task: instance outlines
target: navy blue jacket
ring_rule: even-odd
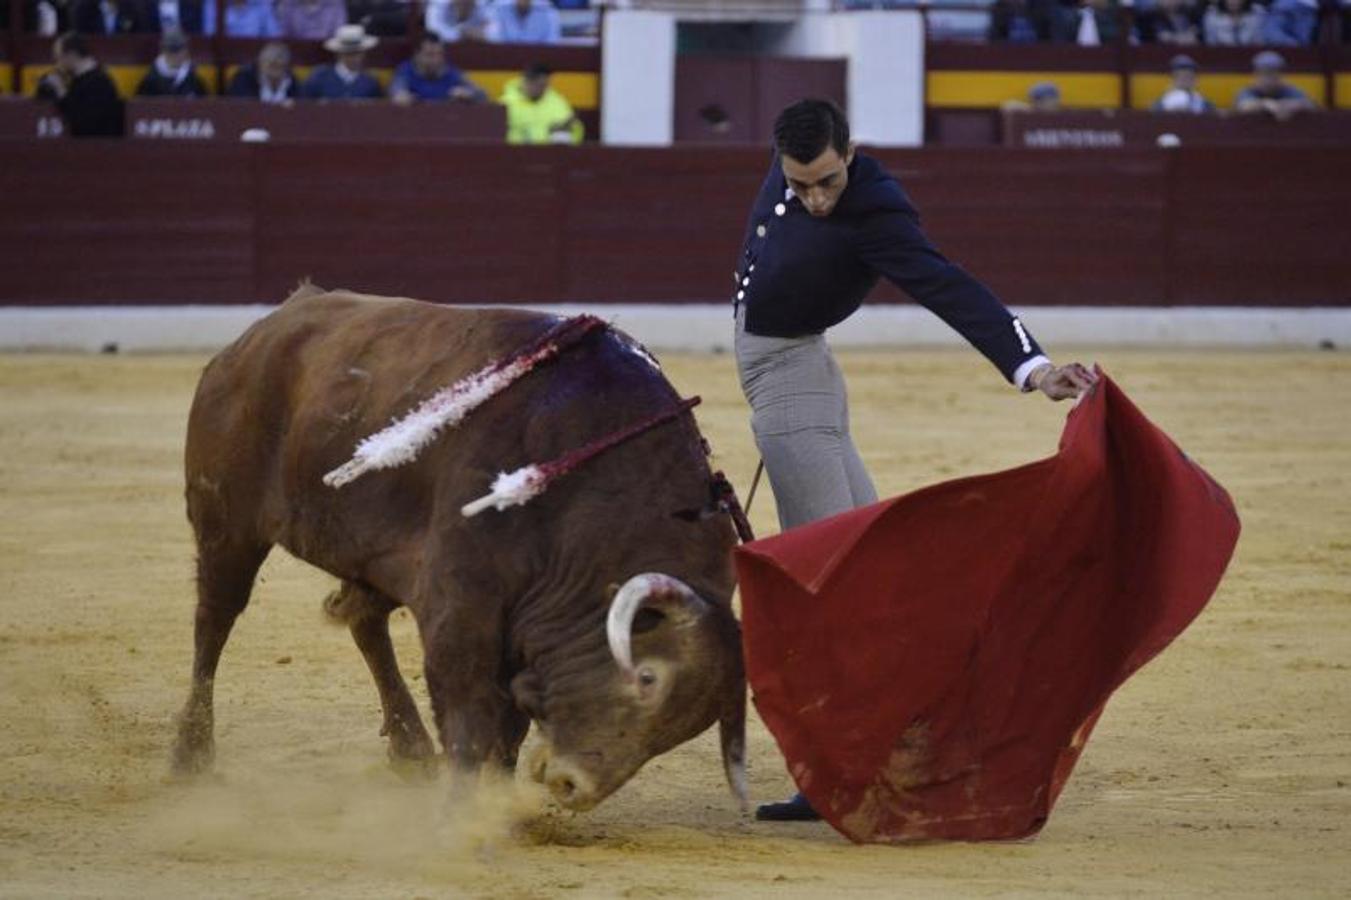
[[[875,160],[857,151],[850,165],[848,184],[830,216],[813,218],[796,198],[789,195],[777,154],[752,208],[737,272],[736,302],[746,303],[745,331],[757,335],[792,337],[823,332],[854,313],[881,276],[887,278],[961,334],[1011,381],[1020,365],[1043,353],[1037,343],[989,289],[936,251],[920,229],[918,214],[897,181]]]

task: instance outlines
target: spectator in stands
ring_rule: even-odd
[[[333,35],[340,26],[347,23],[347,9],[344,0],[280,0],[278,7],[279,26],[283,35],[288,38],[311,41],[322,41]]]
[[[75,137],[119,137],[123,135],[125,119],[123,103],[112,80],[91,54],[84,38],[73,32],[66,32],[53,43],[54,69],[43,77],[39,85],[38,97],[53,100],[62,116],[68,133]]]
[[[135,89],[138,96],[178,97],[205,97],[208,93],[206,86],[193,67],[186,36],[179,29],[171,29],[163,34],[160,43],[160,53]]]
[[[232,78],[227,93],[232,97],[256,99],[266,103],[289,105],[298,95],[298,85],[290,69],[291,55],[285,44],[273,41],[262,46],[255,62],[241,67]]]
[[[581,143],[584,129],[567,100],[550,86],[551,71],[546,65],[536,64],[528,68],[523,75],[507,83],[500,101],[507,107],[508,125],[507,142],[515,144]]]
[[[148,32],[164,32],[176,27],[187,34],[203,34],[205,26],[204,17],[204,0],[146,0]],[[213,9],[212,18],[213,23],[215,17]]]
[[[557,9],[547,0],[500,0],[494,8],[498,30],[498,39],[505,43],[536,44],[557,44],[561,38],[561,21]]]
[[[1300,112],[1314,110],[1318,107],[1311,98],[1298,88],[1284,81],[1282,74],[1285,67],[1285,60],[1278,52],[1267,50],[1255,55],[1252,62],[1255,79],[1254,83],[1240,92],[1236,98],[1235,108],[1239,113],[1252,114],[1270,114],[1280,121],[1288,120]]]
[[[1206,9],[1203,23],[1205,44],[1213,46],[1252,46],[1261,44],[1266,8],[1255,4],[1250,0],[1220,0]]]
[[[1194,0],[1158,0],[1152,11],[1137,13],[1136,30],[1141,42],[1154,42],[1182,46],[1194,46],[1200,44],[1202,32],[1200,10]]]
[[[990,8],[990,24],[987,39],[993,42],[1032,43],[1050,40],[1052,32],[1052,26],[1057,8],[1052,0],[996,0]]]
[[[1061,109],[1061,95],[1057,85],[1051,82],[1038,82],[1029,89],[1028,96],[1028,106],[1035,112],[1055,112]]]
[[[486,93],[463,75],[459,69],[449,63],[444,45],[439,37],[427,32],[419,42],[413,58],[403,63],[396,69],[390,89],[391,100],[401,105],[410,105],[416,102],[454,100],[470,102],[482,102],[487,100]]]
[[[1054,83],[1044,81],[1035,83],[1029,88],[1026,100],[1020,99],[1012,99],[1001,102],[1000,108],[1005,111],[1016,111],[1055,112],[1061,109],[1061,98],[1059,88]]]
[[[72,13],[72,28],[78,33],[92,35],[116,35],[134,33],[143,30],[143,25],[140,5],[134,0],[76,0]]]
[[[225,34],[230,37],[251,38],[275,38],[281,36],[281,30],[274,12],[271,0],[226,0],[225,13]],[[204,34],[214,35],[216,25],[215,0],[203,0]]]
[[[43,37],[53,37],[69,28],[68,22],[69,18],[66,0],[22,0],[20,7],[20,23],[23,31]],[[8,32],[10,25],[10,9],[8,3],[0,2],[0,34]]]
[[[1215,112],[1217,108],[1196,89],[1198,66],[1195,60],[1184,54],[1178,54],[1170,60],[1172,83],[1169,89],[1151,106],[1151,110],[1157,112],[1174,112],[1198,114]]]
[[[331,38],[324,43],[324,47],[336,56],[335,64],[317,67],[303,86],[303,96],[314,99],[371,99],[383,97],[383,92],[377,80],[364,70],[365,53],[378,43],[377,39],[366,34],[365,28],[357,24],[346,24],[339,27]]]
[[[1301,46],[1311,44],[1318,22],[1318,0],[1272,0],[1264,20],[1262,43],[1280,46]]]
[[[451,43],[461,41],[495,41],[499,39],[497,19],[481,0],[429,0],[425,13],[425,27],[428,32],[439,35],[443,41]]]
[[[1097,46],[1116,42],[1121,35],[1119,6],[1117,0],[1080,0],[1077,5],[1060,7],[1055,25],[1054,36],[1057,41],[1075,43],[1082,46]]]

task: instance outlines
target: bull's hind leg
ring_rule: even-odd
[[[389,737],[388,753],[394,762],[428,763],[435,756],[435,748],[399,669],[388,626],[389,616],[400,605],[371,589],[349,582],[325,599],[324,610],[332,619],[346,623],[375,681],[383,710],[384,722],[381,733]]]
[[[247,604],[255,576],[270,548],[253,544],[233,544],[226,542],[207,542],[198,537],[197,583],[198,597],[194,625],[195,648],[190,695],[179,717],[177,739],[172,752],[172,768],[178,774],[192,774],[210,769],[214,756],[213,684],[218,662],[235,620]]]

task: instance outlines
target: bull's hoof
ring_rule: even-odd
[[[202,774],[210,771],[215,759],[214,724],[210,710],[190,704],[188,709],[179,715],[176,741],[171,752],[171,772],[177,776],[193,776]]]
[[[203,744],[185,740],[181,737],[173,747],[170,763],[171,772],[174,776],[185,777],[193,777],[210,772],[213,766],[215,754],[214,742],[210,741]]]
[[[425,730],[400,727],[386,729],[389,736],[388,751],[391,767],[402,776],[410,778],[434,777],[438,769],[438,759],[433,742]]]

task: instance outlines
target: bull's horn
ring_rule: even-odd
[[[644,573],[632,577],[622,585],[612,599],[607,619],[607,639],[613,655],[622,671],[631,675],[634,668],[632,657],[631,640],[633,622],[639,610],[645,605],[660,605],[668,617],[684,618],[696,615],[698,608],[705,604],[690,587],[674,577],[659,573]]]
[[[744,681],[737,679],[737,695],[723,712],[719,722],[720,740],[724,769],[728,784],[737,800],[743,813],[749,809],[745,732],[746,701]]]

